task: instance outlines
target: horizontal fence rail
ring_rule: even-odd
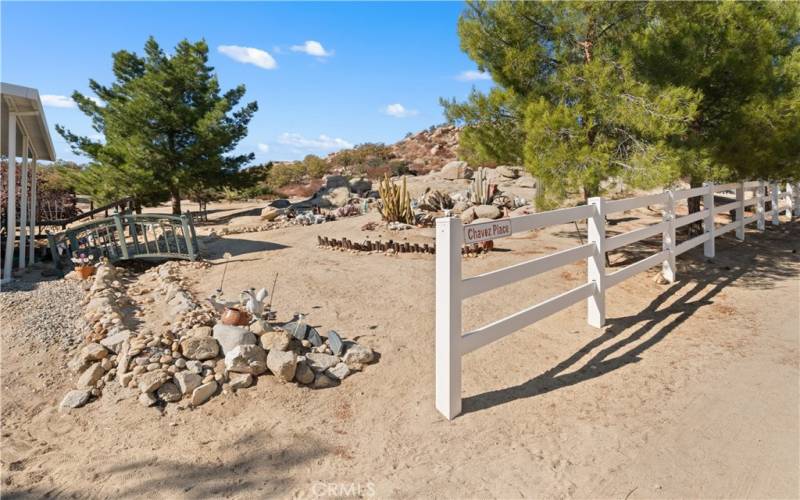
[[[755,222],[759,230],[764,230],[767,219],[774,225],[780,224],[779,211],[783,208],[786,217],[800,216],[800,184],[786,184],[784,192],[776,182],[750,181],[720,185],[708,183],[701,187],[618,200],[590,198],[587,205],[510,218],[511,234],[586,220],[588,228],[587,243],[472,277],[462,277],[461,261],[465,230],[471,227],[454,217],[438,218],[436,223],[436,408],[449,420],[461,413],[461,361],[463,356],[586,299],[588,324],[599,328],[605,325],[605,291],[652,267],[661,266],[662,275],[669,283],[676,280],[675,257],[702,244],[705,257],[713,258],[715,254],[715,238],[733,230],[737,239],[743,240],[745,226]],[[462,302],[466,299],[585,259],[587,264],[587,283],[468,332],[462,332]],[[606,215],[654,205],[662,207],[662,221],[610,237],[606,237]],[[661,235],[661,250],[609,274],[606,270],[606,253],[657,236]],[[675,203],[702,196],[702,211],[677,217]],[[676,229],[697,222],[702,222],[703,233],[678,244],[676,240]],[[715,206],[715,194],[734,193],[735,200]],[[715,224],[715,216],[730,213],[733,222],[720,225]],[[753,207],[751,216],[744,213],[748,207]]]

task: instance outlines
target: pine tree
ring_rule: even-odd
[[[134,196],[145,202],[161,201],[171,198],[173,214],[181,213],[181,196],[186,193],[221,185],[242,166],[254,158],[253,154],[237,155],[231,153],[241,139],[246,136],[248,123],[258,108],[255,101],[236,109],[246,90],[242,84],[222,94],[213,68],[208,65],[208,45],[203,41],[194,43],[184,40],[177,44],[173,55],[166,55],[152,37],[145,44],[143,56],[123,50],[113,54],[113,73],[116,80],[107,87],[91,79],[89,85],[98,99],[90,98],[76,91],[72,96],[81,111],[91,118],[93,127],[105,139],[99,140],[78,136],[58,125],[57,130],[71,145],[74,151],[91,158],[91,165],[82,180],[88,189],[94,189],[106,197]]]

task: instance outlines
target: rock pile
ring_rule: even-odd
[[[139,403],[148,406],[176,403],[194,406],[203,404],[216,394],[232,392],[250,387],[257,377],[272,374],[282,382],[293,382],[315,388],[333,387],[355,371],[359,371],[376,357],[370,348],[342,339],[334,330],[323,336],[301,321],[281,326],[259,319],[247,327],[229,326],[216,321],[215,312],[205,304],[199,305],[192,297],[179,273],[179,263],[167,263],[149,271],[154,282],[153,291],[165,302],[163,328],[160,332],[145,330],[134,332],[115,319],[126,311],[118,305],[125,302],[115,281],[116,270],[106,264],[99,269],[87,300],[87,315],[100,327],[91,331],[86,344],[69,365],[79,376],[74,389],[66,394],[61,404],[62,408],[77,408],[100,396],[107,384],[116,383],[138,397]]]

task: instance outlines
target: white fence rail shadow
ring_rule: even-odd
[[[463,356],[583,300],[587,300],[587,319],[590,326],[601,328],[605,322],[605,294],[606,290],[652,267],[660,265],[665,279],[672,283],[676,278],[676,257],[702,243],[705,257],[715,257],[715,238],[733,230],[739,240],[744,240],[745,226],[755,222],[759,230],[763,230],[768,219],[774,225],[780,224],[779,211],[782,207],[787,217],[800,216],[800,184],[787,184],[783,192],[777,183],[752,181],[719,185],[708,183],[702,187],[611,201],[599,197],[590,199],[587,205],[510,218],[512,234],[586,219],[588,227],[588,243],[473,277],[463,278],[461,264],[465,226],[455,217],[438,218],[436,222],[436,369],[436,408],[450,420],[461,413],[461,361]],[[462,332],[462,303],[465,299],[563,266],[582,259],[587,261],[587,283],[468,332]],[[663,205],[663,221],[607,238],[605,232],[607,214],[635,209],[649,205]],[[610,274],[606,274],[605,256],[608,252],[656,235],[662,234],[662,250]],[[677,218],[675,206],[678,201],[703,196],[703,210]],[[676,229],[702,220],[703,234],[676,245]],[[714,207],[714,194],[735,191],[735,201]],[[714,223],[715,215],[735,210],[735,221],[718,227]],[[770,197],[770,212],[765,211],[765,186]],[[745,208],[755,205],[755,214],[745,218]],[[744,195],[753,192],[749,198]]]

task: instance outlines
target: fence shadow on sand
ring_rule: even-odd
[[[776,282],[797,277],[800,267],[800,257],[797,252],[800,245],[800,224],[795,222],[776,227],[769,227],[765,233],[750,231],[743,242],[730,238],[718,238],[716,258],[708,262],[703,256],[702,247],[694,248],[679,260],[678,281],[656,296],[647,308],[635,315],[607,319],[607,326],[602,334],[588,342],[574,353],[548,370],[521,384],[463,398],[463,414],[483,410],[516,400],[533,397],[599,377],[624,366],[642,361],[641,355],[677,329],[698,310],[713,303],[716,296],[730,286],[766,289],[774,287]],[[588,354],[597,349],[596,353],[587,359]]]

